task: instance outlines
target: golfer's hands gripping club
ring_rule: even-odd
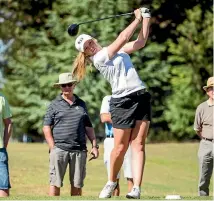
[[[136,9],[135,11],[134,9],[135,18],[139,20],[140,23],[142,21],[142,17],[141,10],[140,9]]]
[[[99,154],[99,150],[95,147],[93,147],[90,153],[90,155],[92,155],[89,159],[88,161],[90,161],[94,159],[98,158]]]
[[[149,9],[144,7],[141,7],[140,9],[142,17],[145,18],[151,18],[151,13]]]

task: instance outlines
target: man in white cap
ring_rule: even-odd
[[[70,190],[72,196],[78,196],[82,195],[82,191],[83,183],[85,177],[86,171],[86,161],[87,155],[86,138],[86,134],[91,142],[92,146],[91,152],[93,160],[98,157],[99,153],[94,132],[90,119],[88,115],[86,106],[84,101],[79,98],[78,96],[73,93],[77,81],[73,79],[71,73],[63,73],[59,75],[59,82],[53,85],[60,88],[62,93],[53,100],[49,106],[44,119],[44,124],[43,131],[47,142],[49,146],[50,154],[50,162],[49,173],[50,181],[49,196],[60,196],[60,189],[63,185],[63,180],[66,170],[68,163],[69,165],[69,176],[71,187],[71,192]]]
[[[199,196],[209,196],[209,185],[213,170],[213,154],[214,156],[213,149],[214,142],[213,129],[213,116],[214,94],[214,77],[210,77],[207,82],[207,85],[203,87],[203,88],[208,96],[208,100],[200,104],[197,108],[195,116],[194,129],[197,133],[198,135],[201,139],[199,148],[198,152],[199,164],[199,169],[200,173],[199,177],[198,192]]]

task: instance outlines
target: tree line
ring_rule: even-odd
[[[132,60],[141,78],[147,85],[152,97],[152,122],[148,138],[151,141],[178,140],[196,139],[196,135],[193,129],[194,116],[197,105],[207,98],[202,88],[206,83],[207,78],[213,75],[212,63],[213,47],[212,27],[213,19],[213,8],[211,0],[204,1],[164,0],[143,1],[135,0],[85,0],[81,1],[75,0],[5,0],[0,2],[0,39],[6,44],[13,39],[13,43],[4,55],[4,62],[0,62],[0,67],[6,81],[3,91],[11,104],[15,129],[14,135],[18,136],[24,133],[36,136],[42,135],[42,124],[44,114],[50,101],[59,94],[59,90],[53,88],[53,83],[57,82],[59,73],[70,72],[72,68],[72,64],[77,53],[74,47],[75,37],[68,36],[67,29],[70,24],[123,13],[130,12],[139,7],[144,6],[149,7],[152,12],[152,21],[149,39],[145,47],[132,55]],[[76,86],[75,92],[87,103],[88,110],[97,134],[104,136],[104,127],[99,120],[99,112],[102,99],[105,95],[111,94],[110,86],[95,69],[89,67],[86,78]],[[98,39],[102,46],[110,44],[127,25],[133,20],[133,16],[116,18],[80,26],[79,33],[88,33]],[[137,32],[133,37],[137,36]]]

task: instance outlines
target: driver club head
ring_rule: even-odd
[[[79,28],[79,25],[77,24],[71,24],[68,28],[68,34],[71,36],[76,36],[78,32]]]

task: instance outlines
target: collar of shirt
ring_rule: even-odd
[[[62,94],[61,94],[57,96],[56,100],[59,101],[64,101],[63,96],[62,98]],[[76,94],[72,94],[75,96],[75,100],[73,104],[77,104],[79,100],[79,98]]]
[[[209,107],[214,106],[214,101],[211,101],[209,98],[207,101],[208,106],[211,106]]]

